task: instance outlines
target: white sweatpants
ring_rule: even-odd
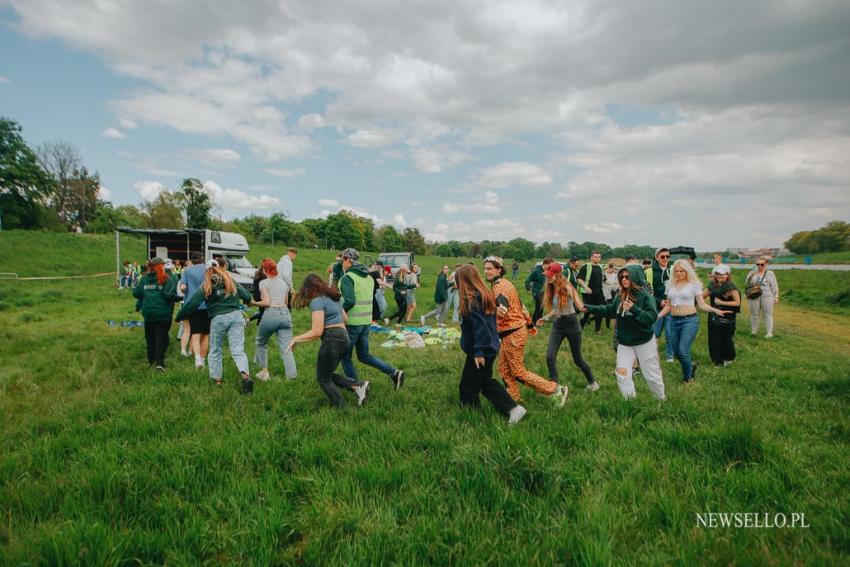
[[[617,352],[617,368],[615,372],[619,389],[625,399],[633,399],[637,396],[632,376],[635,359],[639,362],[641,372],[650,390],[655,397],[662,401],[666,400],[664,384],[657,347],[656,339],[654,335],[647,343],[635,346],[618,345]]]

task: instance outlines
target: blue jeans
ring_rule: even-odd
[[[694,315],[674,317],[670,316],[670,339],[668,342],[677,356],[681,364],[683,380],[687,381],[690,380],[693,374],[693,367],[691,355],[691,349],[699,328],[699,317],[695,313]]]
[[[239,371],[249,373],[249,361],[244,349],[244,332],[245,326],[244,319],[240,311],[236,310],[224,314],[218,315],[211,320],[210,335],[210,348],[208,356],[209,375],[214,380],[221,379],[223,371],[223,344],[226,335],[232,357]]]
[[[268,368],[268,341],[271,335],[276,335],[279,349],[284,365],[286,378],[295,378],[297,374],[296,362],[292,351],[286,352],[292,337],[292,323],[289,309],[285,307],[270,307],[265,309],[258,328],[256,340],[255,362],[262,368]]]
[[[453,312],[452,319],[453,323],[459,323],[459,293],[455,287],[449,294],[448,303],[448,308],[453,308]]]
[[[357,325],[355,326],[347,326],[350,344],[346,353],[342,358],[342,365],[345,375],[355,379],[359,377],[352,358],[353,352],[356,348],[358,360],[363,363],[373,367],[391,377],[396,371],[396,369],[369,353],[369,345],[370,325]]]
[[[665,336],[665,353],[667,359],[672,359],[674,356],[674,349],[671,343],[671,322],[672,316],[669,315],[657,320],[654,326],[654,331],[656,338],[660,337],[663,328]]]

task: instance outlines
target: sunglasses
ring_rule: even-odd
[[[756,264],[758,267],[762,267],[766,265],[763,263],[758,263]]]
[[[618,276],[618,280],[630,280],[630,277],[631,276],[623,274],[625,275],[620,275]]]
[[[662,255],[658,257],[661,259],[669,259],[670,257],[670,255]]]

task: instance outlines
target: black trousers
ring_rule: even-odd
[[[325,330],[322,336],[317,358],[316,369],[317,382],[333,405],[338,408],[345,407],[346,403],[339,389],[348,389],[352,386],[361,386],[362,382],[335,372],[343,357],[349,350],[349,336],[347,330],[343,328],[331,328]]]
[[[546,359],[550,380],[558,382],[557,355],[563,340],[567,338],[574,363],[583,373],[588,383],[591,384],[595,381],[591,369],[582,356],[581,349],[582,331],[576,313],[559,317],[554,321],[547,348]]]
[[[532,322],[536,324],[537,321],[541,318],[543,313],[543,309],[542,302],[543,294],[533,294],[533,298],[535,307],[532,316]]]
[[[604,296],[600,293],[594,293],[590,294],[582,294],[582,299],[585,305],[604,305],[605,303]],[[593,315],[595,328],[596,333],[600,331],[602,322],[604,317],[600,315]],[[582,329],[586,324],[591,316],[591,312],[586,312],[582,318],[581,323]]]
[[[506,416],[517,404],[509,394],[503,385],[492,378],[494,358],[486,358],[483,367],[477,368],[473,356],[467,354],[459,387],[461,405],[480,409],[480,393],[489,400],[500,413]]]
[[[165,356],[169,343],[169,332],[171,321],[155,322],[151,322],[145,321],[144,326],[147,349],[147,356],[149,364],[155,364],[161,366],[165,366]]]
[[[736,357],[736,351],[734,343],[734,337],[736,326],[734,319],[731,324],[719,324],[710,317],[708,321],[708,342],[709,352],[711,359],[714,364],[721,364],[726,361],[733,361]]]
[[[407,304],[407,300],[406,296],[396,295],[394,297],[397,304],[398,312],[387,318],[391,321],[397,318],[399,324],[402,324],[406,316]]]

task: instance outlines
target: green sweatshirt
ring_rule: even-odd
[[[240,306],[240,299],[247,304],[252,300],[251,296],[245,289],[235,282],[236,292],[234,295],[226,295],[226,291],[223,284],[214,283],[210,297],[205,297],[203,287],[199,287],[192,297],[186,302],[185,302],[175,318],[178,321],[188,318],[196,309],[201,303],[206,302],[206,306],[209,319],[238,310]]]
[[[414,285],[407,285],[403,280],[406,278],[401,278],[395,277],[393,284],[393,291],[396,296],[406,296],[406,291],[409,289],[414,289],[417,287]]]
[[[169,277],[163,285],[158,283],[156,273],[151,272],[144,275],[133,290],[133,296],[142,301],[141,312],[146,322],[170,322],[172,318],[173,304],[181,299],[177,294],[177,282]]]
[[[616,333],[618,342],[626,346],[636,346],[644,344],[653,337],[653,326],[657,319],[657,311],[654,297],[643,289],[645,283],[644,272],[638,264],[625,266],[631,277],[631,285],[641,289],[633,306],[627,313],[623,314],[620,309],[621,299],[618,292],[611,304],[603,305],[586,305],[587,310],[591,313],[608,317],[617,317]]]
[[[434,299],[435,303],[439,304],[444,303],[448,300],[448,279],[446,275],[442,272],[440,272],[437,278],[435,290]]]
[[[539,295],[543,294],[544,287],[546,283],[546,279],[543,272],[543,265],[535,266],[525,282],[525,289],[535,295]]]

